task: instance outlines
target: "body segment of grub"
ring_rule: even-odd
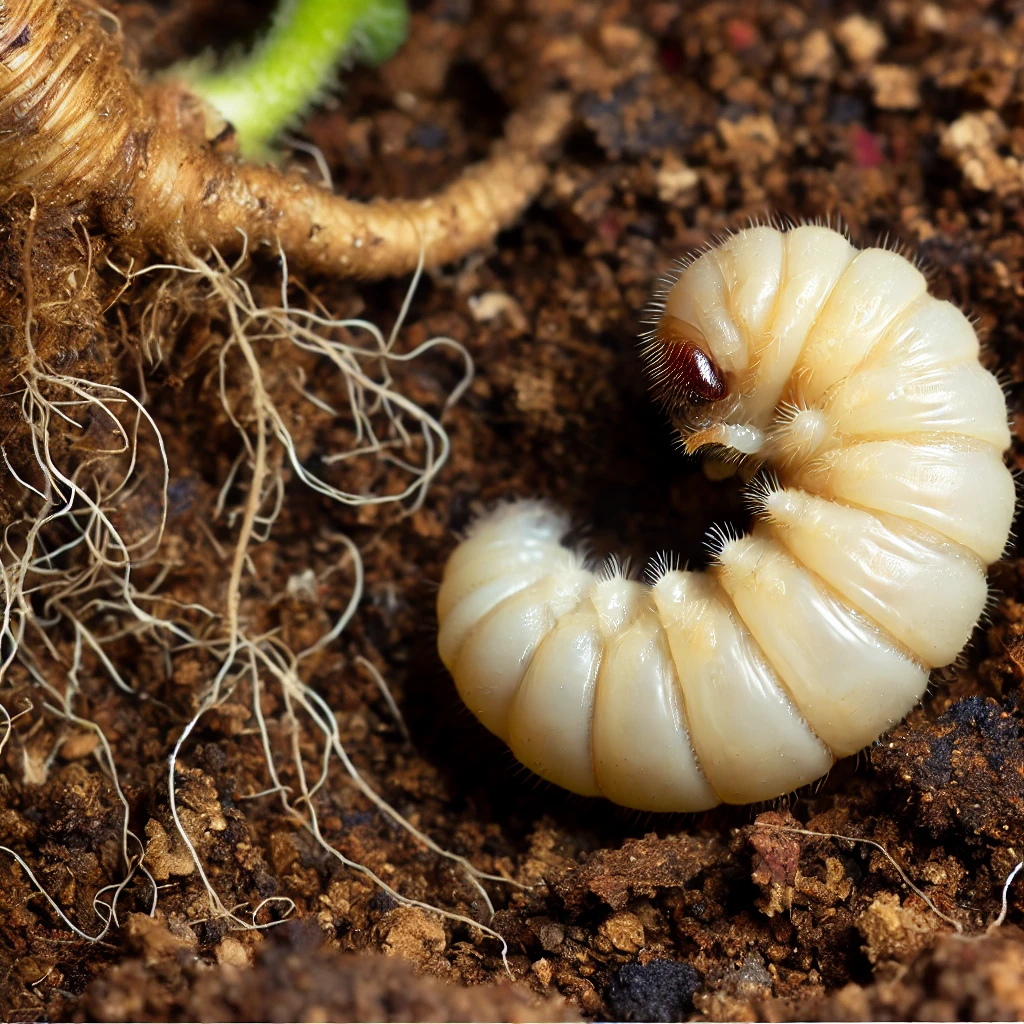
[[[885,249],[856,250],[843,235],[824,227],[806,226],[783,232],[765,226],[742,231],[687,266],[666,294],[646,350],[654,382],[691,451],[709,445],[721,456],[758,460],[771,470],[750,488],[758,522],[748,536],[717,534],[712,567],[705,572],[658,569],[649,585],[596,569],[562,543],[565,518],[538,503],[511,504],[479,520],[450,558],[438,599],[439,651],[469,709],[535,773],[569,790],[648,810],[688,811],[773,798],[821,777],[835,761],[864,747],[902,719],[923,695],[932,669],[952,663],[967,642],[987,600],[986,570],[1007,544],[1015,505],[1014,482],[1001,457],[1010,442],[1005,399],[996,379],[980,365],[976,332],[955,306],[928,295],[925,279],[905,257]]]

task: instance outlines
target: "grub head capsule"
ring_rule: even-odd
[[[694,332],[685,323],[666,313],[660,320],[653,339],[646,349],[646,356],[653,389],[663,404],[672,412],[720,401],[728,395],[728,385],[723,373],[709,353],[693,337]]]

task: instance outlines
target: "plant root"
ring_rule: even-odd
[[[213,249],[225,254],[238,253],[247,239],[251,251],[285,252],[296,266],[319,272],[363,278],[377,278],[411,272],[421,260],[430,267],[454,261],[487,244],[531,202],[546,181],[545,153],[558,143],[570,123],[570,105],[566,95],[550,94],[512,116],[491,157],[466,171],[437,195],[423,200],[380,200],[362,203],[334,195],[298,177],[220,155],[207,140],[207,125],[219,117],[181,83],[142,84],[122,62],[122,46],[114,20],[81,0],[10,0],[0,7],[0,65],[4,70],[0,109],[0,202],[26,191],[40,204],[69,207],[99,225],[111,240],[138,241],[165,258],[184,261],[187,254]]]
[[[337,320],[299,286],[291,289],[284,255],[279,306],[259,303],[238,268],[217,258],[212,266],[190,255],[188,264],[119,271],[127,287],[150,279],[149,302],[131,326],[142,357],[159,363],[168,321],[185,308],[214,310],[225,332],[193,371],[211,387],[240,447],[221,487],[210,522],[233,535],[233,543],[218,548],[228,569],[220,605],[172,599],[174,570],[161,544],[167,524],[171,469],[158,420],[148,409],[141,371],[142,395],[48,370],[37,353],[34,314],[28,313],[23,336],[22,409],[36,483],[6,466],[25,493],[25,511],[0,534],[0,579],[5,595],[0,633],[0,687],[16,674],[42,696],[41,711],[97,735],[97,757],[120,803],[120,878],[97,891],[91,904],[100,926],[92,932],[74,922],[33,872],[26,852],[2,846],[65,926],[82,940],[101,943],[118,921],[119,901],[155,912],[159,893],[145,860],[145,845],[129,826],[129,808],[108,739],[81,707],[98,679],[141,701],[159,699],[131,685],[125,641],[163,651],[168,674],[176,660],[200,657],[211,672],[191,697],[188,718],[172,742],[166,767],[170,817],[206,895],[205,917],[239,930],[266,929],[286,919],[296,906],[288,896],[272,896],[251,907],[218,890],[205,865],[203,841],[180,810],[179,773],[186,771],[190,741],[205,717],[231,699],[249,705],[251,735],[266,763],[268,786],[242,799],[273,797],[325,853],[380,888],[400,905],[418,908],[493,939],[508,953],[503,937],[484,920],[406,896],[369,867],[345,854],[322,829],[317,808],[348,784],[388,823],[458,868],[488,915],[495,911],[483,882],[517,883],[483,872],[437,843],[393,806],[366,780],[346,749],[336,713],[313,685],[322,675],[323,655],[336,646],[364,595],[361,552],[348,536],[328,532],[340,555],[326,573],[305,569],[314,591],[339,569],[350,580],[351,594],[338,617],[301,648],[270,623],[251,555],[269,536],[285,505],[286,475],[343,505],[355,507],[389,503],[413,512],[450,452],[442,422],[401,393],[391,371],[435,349],[447,349],[463,363],[464,373],[448,394],[445,409],[463,393],[473,374],[467,350],[450,338],[434,337],[405,352],[395,348],[408,298],[389,337],[367,320]],[[325,467],[368,456],[399,470],[383,492],[352,492],[307,469],[290,429],[296,415],[350,424],[349,441],[320,460]],[[73,440],[91,418],[108,425],[115,439],[103,459],[75,461]],[[379,671],[358,655],[347,662],[370,673],[399,724],[402,719]],[[0,753],[25,710],[13,715],[0,703]],[[126,504],[143,494],[150,512],[132,528]],[[54,439],[67,435],[73,443],[55,447]],[[332,368],[313,377],[311,366]],[[265,696],[278,713],[264,712]]]
[[[232,928],[269,928],[295,908],[289,897],[271,897],[243,911],[233,891],[218,892],[204,866],[203,843],[179,811],[179,776],[202,718],[234,697],[251,707],[251,731],[265,758],[269,786],[246,798],[273,797],[323,851],[384,889],[396,902],[436,914],[502,942],[485,921],[407,897],[338,848],[345,836],[324,834],[317,812],[341,782],[414,840],[459,868],[478,903],[494,913],[483,882],[503,882],[443,848],[388,803],[362,775],[346,749],[335,712],[316,689],[323,655],[339,641],[363,594],[361,554],[351,538],[330,534],[352,594],[344,610],[313,642],[290,645],[288,632],[272,625],[251,552],[270,537],[291,480],[350,508],[393,503],[407,513],[418,508],[450,449],[441,421],[402,393],[391,374],[423,353],[447,347],[466,367],[444,406],[458,399],[472,377],[470,355],[452,339],[433,338],[406,352],[394,346],[407,303],[390,338],[364,320],[338,320],[295,282],[289,292],[289,265],[370,278],[416,269],[452,260],[487,242],[528,203],[545,181],[544,149],[557,143],[569,120],[568,102],[556,96],[514,116],[494,155],[430,200],[360,204],[274,170],[240,163],[205,139],[208,110],[178,84],[141,85],[125,66],[114,19],[84,0],[11,0],[0,7],[0,203],[6,203],[0,234],[0,329],[6,342],[0,366],[0,466],[6,471],[0,489],[0,688],[26,687],[40,697],[32,729],[43,714],[96,735],[96,755],[117,796],[120,836],[118,865],[91,903],[100,928],[77,926],[44,890],[49,907],[82,940],[102,942],[128,903],[155,913],[159,892],[131,819],[113,748],[88,711],[96,687],[115,687],[133,701],[163,702],[136,684],[131,651],[158,651],[169,679],[178,660],[203,667],[166,765],[170,817],[204,887],[209,914]],[[225,587],[211,599],[172,587],[179,568],[161,545],[167,525],[172,468],[158,415],[148,404],[145,371],[168,357],[189,316],[205,307],[218,326],[199,350],[181,358],[230,426],[237,453],[222,479],[211,522],[196,520],[225,564]],[[281,261],[280,305],[256,298],[239,268],[259,248]],[[296,417],[321,418],[344,440],[322,454],[318,476],[295,432]],[[384,469],[369,488],[351,483],[348,467],[377,459]],[[370,672],[395,719],[402,720],[383,680],[368,661],[347,660]],[[0,705],[0,749],[19,732],[14,715]],[[4,846],[32,884],[42,889],[26,851]],[[59,749],[59,740],[31,769],[44,778]],[[139,312],[138,280],[149,282],[149,307]],[[168,265],[145,265],[150,250],[166,256]],[[264,716],[263,697],[268,695],[277,719]],[[322,585],[312,564],[300,574]],[[232,267],[222,253],[241,254]]]

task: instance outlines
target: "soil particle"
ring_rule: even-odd
[[[586,859],[578,868],[568,871],[551,886],[570,913],[579,912],[596,898],[616,910],[624,909],[633,898],[654,895],[659,889],[682,887],[704,869],[719,860],[720,851],[715,840],[686,836],[669,836],[662,838],[653,833],[640,840],[627,840],[620,849],[599,851]]]
[[[614,1018],[624,1021],[676,1021],[684,1019],[692,1007],[693,995],[701,986],[701,976],[688,964],[656,959],[645,964],[628,964],[619,969],[611,981],[608,994],[609,1008]]]
[[[874,900],[858,920],[857,926],[865,940],[864,950],[873,965],[888,960],[906,964],[931,943],[935,929],[935,919],[926,908],[912,905],[902,905],[899,896],[893,893],[884,893]]]
[[[967,939],[956,936],[946,936],[895,978],[864,986],[853,984],[845,986],[827,998],[807,1003],[801,1007],[806,1020],[837,1021],[877,1020],[882,1021],[920,1020],[1020,1020],[1024,1015],[1024,935],[1014,928],[1007,928],[1004,933]],[[790,1019],[791,1008],[775,1003],[760,1007],[765,1019],[775,1021]]]
[[[322,946],[316,929],[286,926],[256,943],[253,966],[248,967],[249,955],[241,940],[225,938],[218,947],[217,964],[208,964],[191,954],[192,946],[169,931],[165,923],[136,914],[129,922],[128,937],[133,952],[87,990],[77,1020],[118,1022],[220,1020],[290,1022],[379,1021],[570,1021],[579,1019],[556,1000],[535,1000],[525,990],[505,984],[459,989],[430,978],[419,978],[400,961],[340,953]]]
[[[884,30],[877,21],[870,20],[859,13],[850,15],[839,22],[835,29],[835,35],[847,57],[852,63],[860,65],[873,63],[889,43]]]
[[[1024,752],[1020,740],[1020,724],[1015,701],[1000,702],[977,695],[956,702],[941,716],[925,723],[916,713],[872,751],[872,761],[879,773],[900,797],[905,797],[905,807],[918,825],[936,836],[953,829],[962,842],[973,843],[980,835],[997,844],[1018,842],[1024,823]]]

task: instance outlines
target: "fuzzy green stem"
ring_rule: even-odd
[[[408,15],[405,0],[281,0],[270,31],[248,55],[216,72],[199,75],[189,83],[192,90],[212,105],[235,129],[242,151],[248,155],[263,155],[269,142],[286,126],[297,118],[333,84],[335,72],[343,57],[350,54],[375,63],[388,59],[405,37]]]

